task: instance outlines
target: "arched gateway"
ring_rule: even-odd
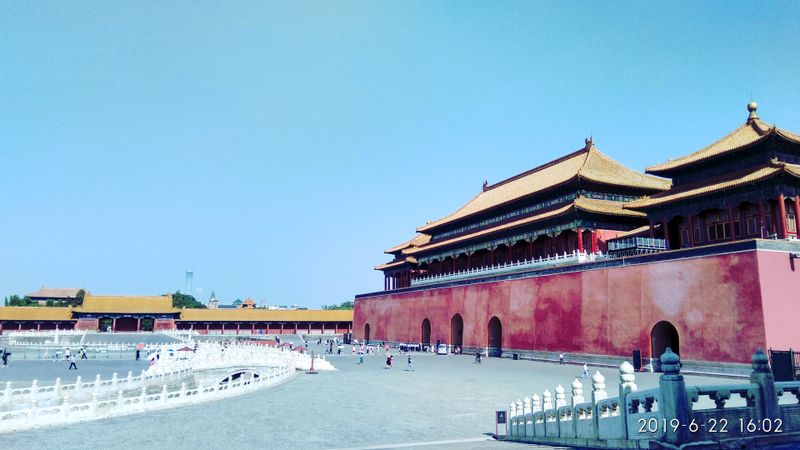
[[[366,325],[365,323],[364,334],[364,340],[367,342],[371,341],[370,340],[370,326],[368,322]]]
[[[496,316],[491,318],[488,325],[488,340],[487,344],[488,350],[488,355],[491,356],[500,357],[502,353],[502,325],[499,319]]]
[[[661,321],[654,326],[651,333],[652,358],[656,360],[655,369],[660,371],[660,364],[658,360],[668,346],[674,353],[679,354],[679,336],[676,328],[669,322],[665,321]]]
[[[429,319],[425,318],[422,323],[421,330],[421,342],[423,346],[430,345],[431,335],[431,325]]]
[[[451,323],[450,344],[453,346],[463,347],[463,320],[460,314],[456,314],[451,318]]]

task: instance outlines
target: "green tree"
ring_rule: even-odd
[[[350,310],[354,309],[354,302],[352,301],[346,301],[338,305],[322,305],[322,309],[325,310]]]
[[[173,307],[178,308],[206,308],[206,306],[196,300],[193,296],[179,293],[181,291],[176,291],[173,295],[172,299]]]
[[[76,295],[76,305],[81,307],[84,300],[85,294],[85,290],[83,289],[79,289]]]
[[[17,295],[12,295],[8,300],[8,306],[39,306],[38,302],[34,301],[27,297],[21,297]]]

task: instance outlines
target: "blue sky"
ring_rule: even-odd
[[[382,276],[371,267],[389,259],[381,251],[414,236],[414,228],[451,212],[477,193],[484,179],[495,182],[580,148],[589,134],[604,153],[637,170],[699,149],[745,122],[747,101],[758,100],[763,120],[800,132],[799,2],[656,2],[544,2],[405,1],[401,2],[3,2],[0,12],[0,295],[23,294],[45,286],[84,287],[101,294],[158,294],[183,288],[184,270],[192,268],[202,301],[214,290],[223,301],[249,297],[271,304],[299,304],[311,307],[351,300],[354,294],[382,289]]]

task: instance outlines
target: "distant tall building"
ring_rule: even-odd
[[[214,292],[213,289],[210,297],[207,303],[207,308],[210,309],[218,309],[219,307],[219,302],[216,297]]]
[[[193,271],[186,271],[185,274],[185,290],[184,294],[187,295],[193,295]]]

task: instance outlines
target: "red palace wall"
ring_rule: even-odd
[[[464,322],[463,345],[486,347],[488,338],[488,322],[495,315],[502,322],[502,350],[527,350],[558,351],[608,355],[630,355],[631,349],[641,349],[643,357],[651,357],[651,331],[659,321],[669,321],[679,334],[681,357],[688,360],[736,362],[748,362],[755,346],[782,348],[800,347],[800,335],[793,310],[788,306],[799,298],[790,291],[800,286],[800,260],[795,260],[798,269],[791,271],[788,253],[751,250],[747,252],[662,261],[630,266],[598,269],[528,278],[402,293],[382,294],[356,300],[354,316],[354,337],[364,338],[365,325],[369,323],[371,340],[420,342],[423,319],[430,319],[432,342],[450,343],[451,318],[460,313]]]

